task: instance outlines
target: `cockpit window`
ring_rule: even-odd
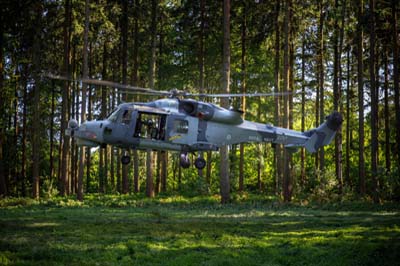
[[[118,108],[110,114],[107,119],[112,122],[116,122],[117,120],[121,109],[119,108]]]
[[[124,124],[129,125],[130,123],[133,110],[134,109],[127,109],[123,111],[122,122]]]

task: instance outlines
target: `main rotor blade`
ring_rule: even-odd
[[[115,82],[95,79],[85,78],[71,78],[63,76],[51,74],[52,73],[46,73],[42,75],[48,78],[60,80],[75,81],[93,85],[104,86],[108,87],[121,89],[126,91],[138,94],[153,95],[169,96],[171,93],[166,91],[159,91],[152,89],[139,87],[135,86],[127,85]]]
[[[301,91],[291,91],[280,92],[260,93],[257,92],[253,93],[219,93],[215,94],[199,93],[191,93],[186,91],[182,91],[175,89],[168,91],[160,91],[148,88],[144,88],[135,86],[128,85],[110,81],[96,79],[86,78],[73,78],[59,75],[55,75],[51,73],[45,73],[41,75],[51,79],[61,80],[74,81],[95,85],[121,89],[126,93],[133,94],[150,95],[154,95],[174,98],[179,96],[184,98],[188,97],[209,98],[222,98],[245,97],[266,97],[273,96],[271,97],[283,96],[293,94],[301,94]]]
[[[293,94],[297,94],[300,92],[285,91],[287,92],[283,92],[259,93],[231,93],[211,94],[195,94],[189,93],[185,94],[188,96],[195,97],[202,97],[221,98],[241,97],[266,97],[273,96],[273,97]]]

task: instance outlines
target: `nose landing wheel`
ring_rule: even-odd
[[[187,153],[182,153],[180,156],[180,165],[182,168],[186,168],[185,169],[190,167],[190,161],[189,157]]]

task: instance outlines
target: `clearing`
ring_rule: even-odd
[[[347,203],[316,206],[284,205],[260,196],[243,198],[235,203],[224,205],[218,204],[218,197],[202,197],[188,198],[177,196],[161,197],[150,200],[140,196],[114,196],[88,195],[83,204],[69,198],[60,198],[39,202],[27,199],[0,199],[0,265],[225,265],[398,265],[400,258],[400,207],[395,204],[374,205],[367,203]]]

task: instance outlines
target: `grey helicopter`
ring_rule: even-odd
[[[70,119],[65,133],[76,140],[77,145],[92,147],[112,145],[128,150],[133,149],[144,150],[175,151],[180,153],[180,165],[184,168],[188,168],[191,164],[188,154],[204,151],[217,151],[221,146],[245,143],[257,143],[266,142],[274,144],[281,144],[286,148],[294,152],[303,146],[309,153],[314,153],[321,147],[330,144],[343,121],[342,116],[338,111],[333,111],[319,127],[302,132],[246,120],[242,118],[243,111],[223,108],[215,104],[187,98],[189,97],[251,97],[276,96],[280,93],[226,94],[194,94],[177,90],[167,91],[160,91],[94,79],[79,79],[82,83],[112,87],[135,93],[164,96],[166,98],[144,103],[122,103],[104,120],[85,121],[79,125],[76,120]],[[206,160],[199,155],[194,162],[194,166],[198,169],[203,169],[206,165]],[[126,153],[120,158],[123,164],[130,164],[130,156]],[[46,75],[53,79],[67,79],[60,76]]]

